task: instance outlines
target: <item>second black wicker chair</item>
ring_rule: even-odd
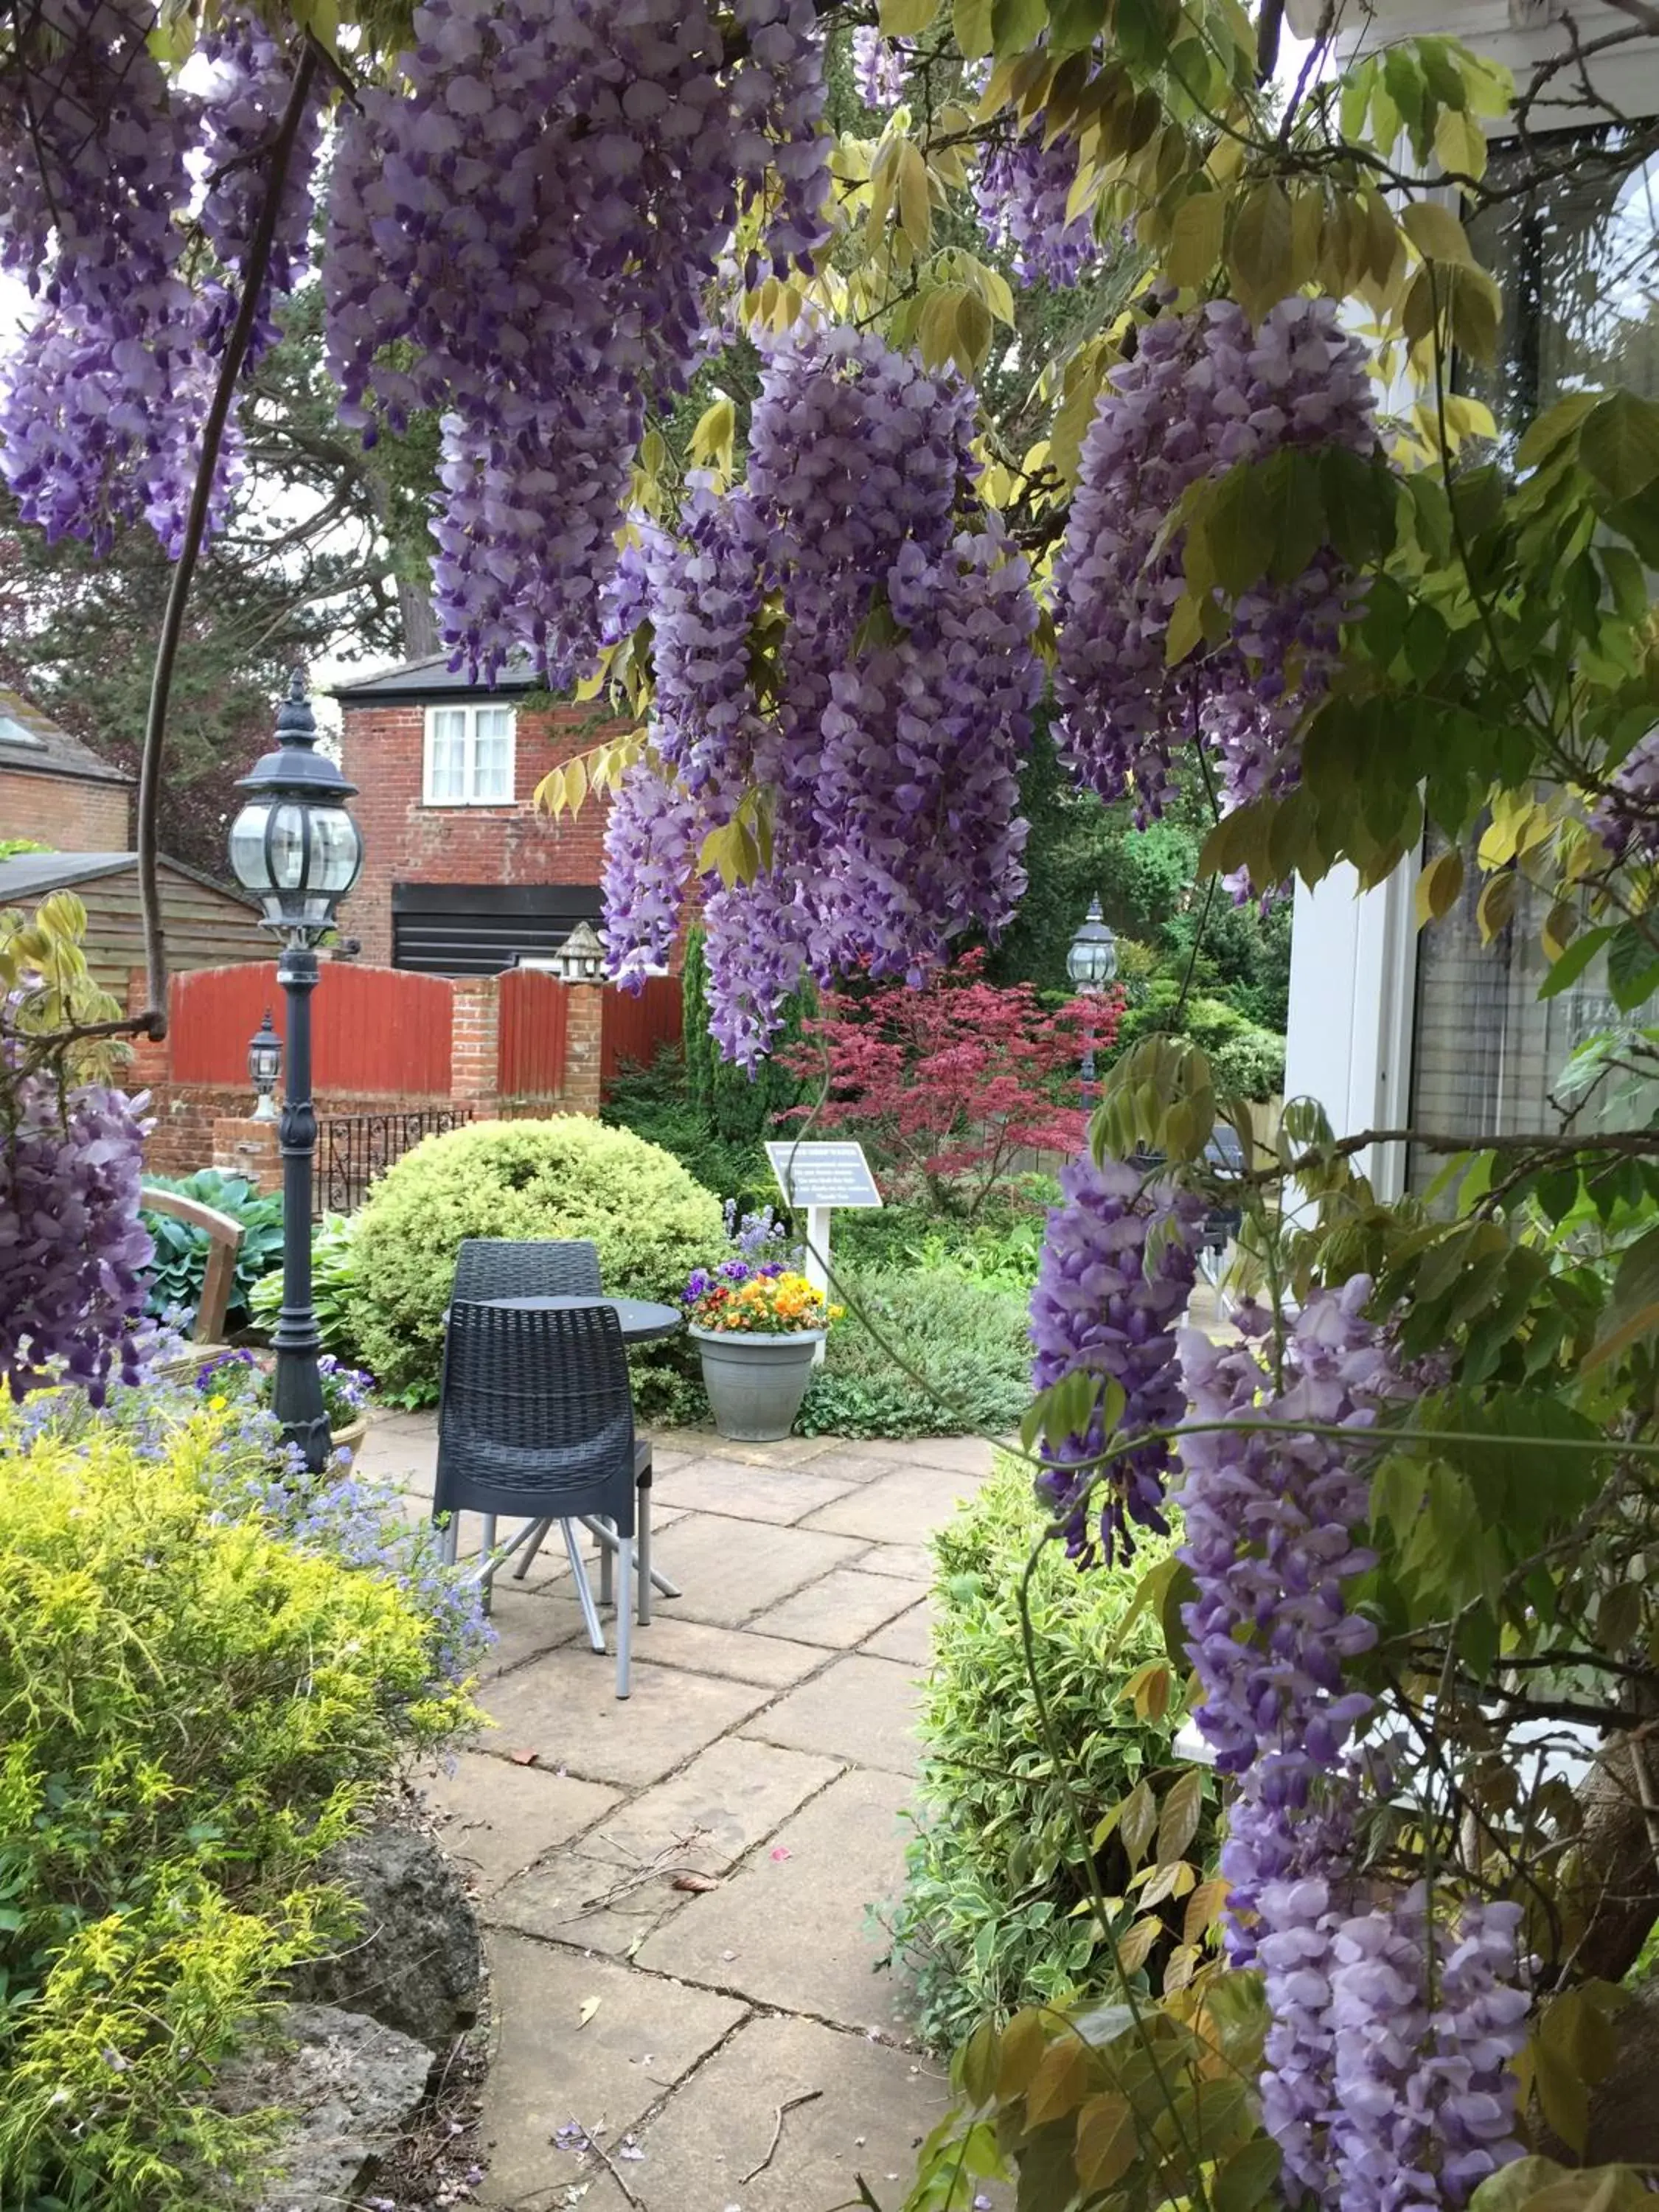
[[[476,1301],[497,1297],[603,1294],[598,1247],[586,1240],[516,1240],[500,1238],[467,1238],[460,1243],[452,1293],[453,1301]]]
[[[629,1696],[635,1570],[648,1590],[651,1444],[635,1437],[625,1350],[615,1312],[606,1306],[525,1311],[459,1299],[451,1307],[446,1340],[433,1516],[447,1518],[444,1544],[449,1559],[457,1555],[456,1517],[463,1510],[483,1513],[489,1533],[497,1516],[521,1517],[525,1525],[507,1546],[496,1552],[488,1536],[476,1578],[486,1586],[521,1547],[538,1545],[555,1521],[562,1523],[575,1586],[591,1640],[599,1651],[605,1646],[572,1522],[578,1518],[602,1518],[615,1534],[617,1696]]]

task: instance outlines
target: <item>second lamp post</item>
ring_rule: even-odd
[[[1085,918],[1073,939],[1066,956],[1067,974],[1079,996],[1088,1000],[1098,995],[1115,977],[1117,970],[1116,939],[1103,915],[1100,899],[1092,898]],[[1096,1076],[1094,1025],[1091,1019],[1085,1030],[1081,1070],[1085,1108],[1090,1105]]]
[[[273,1341],[276,1359],[272,1405],[285,1437],[300,1447],[308,1469],[320,1473],[328,1458],[330,1434],[319,1368],[319,1340],[312,1290],[312,1209],[317,1123],[312,1096],[311,996],[319,976],[316,943],[332,927],[337,906],[356,879],[362,857],[361,836],[344,803],[356,793],[335,764],[315,750],[317,732],[302,671],[295,670],[276,721],[277,744],[237,786],[246,798],[229,831],[230,863],[237,880],[259,902],[263,920],[281,941],[276,975],[287,1001],[285,1082],[279,1127],[284,1201],[283,1296]]]

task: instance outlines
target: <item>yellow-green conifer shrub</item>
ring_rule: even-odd
[[[374,1186],[359,1218],[349,1309],[351,1341],[384,1391],[416,1403],[436,1398],[441,1368],[442,1326],[459,1243],[467,1237],[592,1240],[597,1246],[605,1290],[617,1295],[677,1301],[690,1271],[724,1247],[720,1202],[668,1153],[629,1133],[577,1115],[544,1119],[477,1124],[428,1139],[396,1163]]]
[[[351,1932],[346,1900],[316,1878],[317,1856],[360,1819],[407,1748],[440,1741],[471,1717],[463,1692],[434,1684],[432,1623],[396,1579],[284,1540],[253,1502],[270,1469],[269,1434],[255,1437],[234,1411],[169,1413],[159,1407],[137,1417],[44,1429],[20,1413],[0,1419],[0,2203],[11,2212],[97,2206],[104,2212],[201,2212],[261,2153],[266,2123],[216,2112],[206,2095],[216,2066],[254,2025],[282,1970]]]

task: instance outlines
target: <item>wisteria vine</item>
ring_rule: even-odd
[[[1234,805],[1297,780],[1294,735],[1300,715],[1321,694],[1337,660],[1342,624],[1354,611],[1354,585],[1329,547],[1319,550],[1299,577],[1242,599],[1225,643],[1170,668],[1165,650],[1170,617],[1184,590],[1181,533],[1160,545],[1169,516],[1194,483],[1292,446],[1372,451],[1376,434],[1364,347],[1340,329],[1331,301],[1296,299],[1281,301],[1255,328],[1233,301],[1213,301],[1192,317],[1159,313],[1140,330],[1134,357],[1113,371],[1083,444],[1079,482],[1054,574],[1054,610],[1060,642],[1055,684],[1062,751],[1080,781],[1109,800],[1133,789],[1145,814],[1158,813],[1168,797],[1172,756],[1197,738],[1213,750],[1225,799]]]
[[[963,929],[1000,927],[1024,885],[1016,775],[1042,686],[1026,564],[990,526],[973,495],[973,393],[949,374],[930,374],[872,335],[834,329],[773,353],[753,411],[746,481],[730,495],[695,494],[678,535],[646,529],[641,564],[657,675],[650,751],[614,803],[606,838],[606,944],[611,973],[630,982],[664,961],[707,836],[755,810],[760,863],[747,881],[707,880],[703,908],[714,1032],[729,1056],[749,1064],[770,1044],[787,996],[806,970],[825,981],[854,967],[921,981]],[[769,606],[786,617],[788,645],[769,674],[759,669],[755,637]]]

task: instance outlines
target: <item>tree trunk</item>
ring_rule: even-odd
[[[1609,1738],[1594,1771],[1579,1790],[1583,1823],[1577,1844],[1563,1872],[1562,1900],[1567,1919],[1565,1948],[1575,1982],[1592,1978],[1618,1983],[1635,1962],[1659,1915],[1659,1814],[1650,1814],[1644,1799],[1652,1799],[1656,1755],[1650,1738],[1640,1743],[1646,1772],[1638,1773],[1638,1747],[1628,1735]]]
[[[424,586],[399,574],[396,578],[405,657],[411,660],[430,658],[441,650],[441,639],[429,592]]]

